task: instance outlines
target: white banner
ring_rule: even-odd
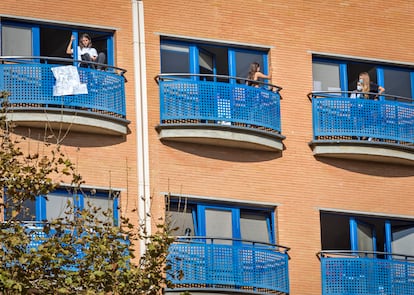
[[[67,66],[62,66],[51,68],[52,71],[56,80],[56,84],[53,87],[53,96],[73,95],[78,94],[88,94],[87,85],[88,84],[80,83],[79,73],[78,72],[77,67],[71,65]]]

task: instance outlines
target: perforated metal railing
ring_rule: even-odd
[[[321,261],[322,281],[322,295],[329,295],[349,294],[356,295],[414,295],[414,256],[405,255],[393,253],[377,252],[355,251],[322,251],[317,254]]]
[[[174,74],[160,74],[155,79],[159,83],[160,97],[160,115],[161,125],[174,124],[226,125],[252,129],[259,129],[263,131],[277,134],[281,133],[280,112],[280,96],[279,92],[282,88],[276,85],[260,82],[258,87],[249,86],[245,85],[245,78],[216,75]]]
[[[236,291],[263,294],[289,294],[288,253],[289,248],[281,246],[240,240],[218,238],[196,237],[179,237],[176,242],[169,246],[168,262],[171,268],[166,277],[172,282],[174,290],[216,289],[225,289],[229,291]]]
[[[105,65],[105,70],[97,70],[87,67],[76,67],[80,79],[80,83],[86,84],[88,94],[81,94],[57,96],[53,96],[53,87],[57,84],[51,68],[75,64],[79,61],[62,58],[23,56],[16,57],[2,56],[0,59],[0,90],[4,90],[10,93],[9,100],[13,108],[45,108],[76,109],[103,114],[120,118],[125,118],[126,113],[125,106],[125,91],[124,86],[125,82],[124,73],[127,71],[120,68]]]
[[[312,108],[314,140],[360,140],[373,139],[371,140],[401,145],[414,145],[414,100],[397,96],[383,95],[377,100],[358,98],[351,98],[353,92],[313,92],[308,95],[312,102]]]

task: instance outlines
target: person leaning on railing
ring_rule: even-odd
[[[268,75],[264,74],[260,71],[260,64],[256,62],[254,62],[250,64],[248,76],[246,81],[246,85],[255,87],[259,87],[260,83],[254,81],[259,81],[259,79],[268,79],[272,84],[272,70],[271,66],[269,69],[269,73]],[[269,90],[276,92],[278,88],[270,86],[269,87],[268,91]]]
[[[269,79],[271,83],[272,75],[272,69],[269,69],[269,75],[266,75],[261,72],[260,71],[260,64],[256,62],[254,62],[250,64],[249,71],[246,83],[248,86],[252,86],[259,87],[259,83],[255,83],[254,81],[258,81],[260,79]]]
[[[92,45],[92,41],[90,36],[86,33],[81,35],[79,45],[77,49],[77,55],[78,55],[77,59],[80,60],[95,62],[101,64],[105,64],[106,55],[102,52],[98,53],[96,49]],[[76,38],[72,35],[67,48],[66,53],[73,55],[73,42]],[[100,65],[89,64],[92,68],[96,68],[100,70],[104,68]],[[81,63],[80,66],[83,67],[88,67],[88,63]]]

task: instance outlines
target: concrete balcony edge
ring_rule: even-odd
[[[358,141],[339,141],[315,140],[308,143],[312,149],[315,156],[348,159],[368,161],[398,164],[409,165],[414,166],[414,146],[410,146],[378,142]]]
[[[237,148],[254,150],[279,152],[283,151],[283,145],[282,141],[285,137],[279,134],[273,134],[256,129],[241,128],[223,123],[223,125],[201,124],[162,124],[157,126],[156,129],[159,134],[159,139],[163,141],[168,141],[185,142],[210,145],[223,146],[233,148]]]
[[[124,135],[128,134],[128,124],[130,123],[127,119],[113,117],[113,116],[85,110],[50,108],[24,108],[26,109],[18,108],[7,113],[6,118],[11,121],[17,126],[21,126],[37,128],[44,128],[46,124],[53,129],[57,129],[61,128],[65,130],[69,129],[78,132],[99,134],[112,135]]]

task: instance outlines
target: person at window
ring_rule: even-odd
[[[254,81],[259,81],[259,79],[267,79],[271,80],[272,78],[272,70],[270,67],[269,72],[271,74],[267,75],[263,74],[260,70],[260,64],[256,62],[254,62],[250,64],[249,71],[246,83],[246,85],[257,87],[259,87],[259,85],[260,83]]]
[[[383,87],[371,81],[370,82],[370,77],[368,73],[366,72],[361,72],[359,75],[359,82],[362,86],[362,90],[364,98],[372,99],[376,100],[378,99],[378,95],[381,95],[385,90]]]
[[[361,98],[362,96],[363,86],[361,82],[361,81],[358,80],[357,83],[357,88],[351,92],[350,98]]]
[[[87,33],[83,33],[80,38],[79,47],[78,45],[77,51],[78,55],[77,60],[80,60],[94,62],[101,64],[105,63],[106,56],[103,52],[97,53],[97,50],[92,46],[92,42],[91,38]],[[66,53],[73,55],[73,50],[72,46],[75,39],[76,38],[72,35],[67,48]],[[100,65],[90,64],[89,65],[93,68],[102,69],[104,68]],[[84,67],[88,67],[88,64],[89,63],[81,63],[80,66]]]

